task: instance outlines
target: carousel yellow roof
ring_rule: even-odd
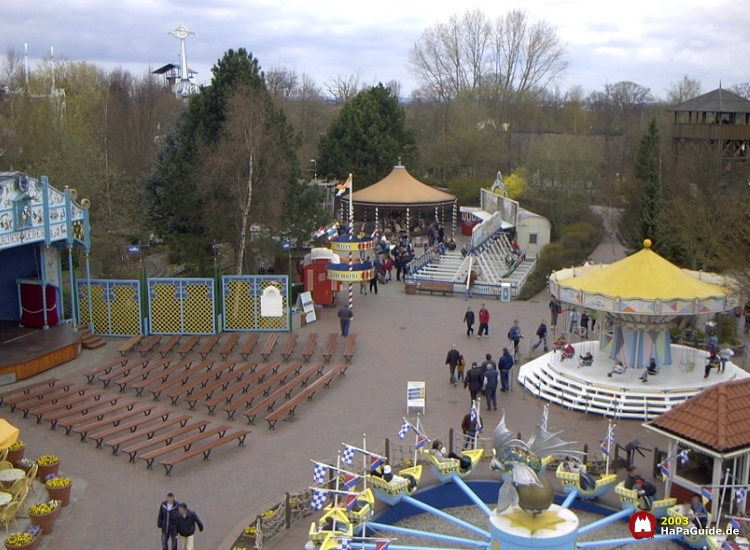
[[[571,277],[558,281],[559,286],[574,289],[585,292],[626,299],[661,300],[690,300],[722,297],[734,293],[731,288],[706,282],[699,279],[663,258],[650,249],[651,241],[646,241],[642,250],[615,263],[591,270],[583,275]]]

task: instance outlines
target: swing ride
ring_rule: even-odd
[[[610,265],[589,265],[555,271],[549,278],[549,291],[571,310],[597,310],[600,323],[597,340],[588,340],[585,331],[579,331],[579,341],[570,341],[574,349],[573,357],[567,358],[557,349],[521,365],[517,380],[535,396],[568,408],[618,418],[650,419],[695,395],[710,385],[748,377],[748,373],[730,361],[723,370],[707,367],[709,354],[706,350],[671,343],[670,326],[680,317],[721,313],[736,308],[739,298],[733,281],[720,275],[680,269],[651,250],[651,242],[646,239],[642,250]],[[554,334],[558,335],[571,328],[563,317]],[[588,352],[592,358],[585,361],[581,360]],[[654,366],[647,372],[650,363]]]

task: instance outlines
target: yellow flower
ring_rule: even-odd
[[[46,482],[46,487],[52,489],[58,489],[68,487],[71,483],[70,479],[66,477],[57,477],[50,480]]]
[[[45,515],[50,513],[54,511],[58,506],[60,501],[52,500],[48,503],[39,503],[31,506],[28,510],[30,514],[39,515]]]
[[[275,511],[273,510],[268,510],[262,514],[262,518],[269,518],[274,516],[275,515]]]
[[[9,448],[9,450],[18,450],[25,447],[25,443],[20,440],[18,440],[12,444]]]
[[[35,540],[35,537],[28,533],[18,533],[5,538],[5,546],[21,546],[29,544]]]
[[[252,536],[256,536],[257,534],[257,529],[255,525],[251,525],[247,527],[246,526],[245,532],[244,530],[245,535]]]
[[[36,460],[37,464],[41,466],[48,466],[53,465],[59,462],[59,458],[53,455],[43,455]]]

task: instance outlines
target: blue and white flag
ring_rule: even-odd
[[[411,427],[410,423],[406,420],[405,419],[398,433],[398,437],[403,440],[406,435],[408,432],[410,427]]]
[[[609,426],[607,435],[601,444],[601,451],[603,455],[608,456],[613,452],[616,442],[615,444],[614,428]]]
[[[689,450],[684,450],[680,452],[678,456],[680,461],[680,465],[683,466],[687,465],[689,461]]]
[[[317,462],[313,462],[314,466],[313,481],[318,484],[322,484],[326,481],[326,477],[328,470],[328,466]]]
[[[744,501],[746,497],[747,487],[743,487],[741,488],[737,488],[735,491],[735,497],[737,505],[741,508],[742,508],[743,501]]]
[[[355,455],[355,448],[348,445],[345,445],[344,451],[342,455],[342,462],[347,465],[351,466],[353,464],[353,460]]]
[[[340,538],[336,547],[336,550],[352,550],[351,544],[351,539],[344,538]]]
[[[665,482],[668,478],[672,477],[670,475],[669,465],[668,462],[663,462],[660,466],[660,470],[664,479]]]
[[[482,428],[481,419],[480,419],[475,401],[473,401],[470,412],[470,421],[476,423],[476,427],[477,433],[482,433]]]
[[[313,490],[310,507],[315,510],[321,510],[326,502],[328,497],[328,493],[324,491],[317,490]]]

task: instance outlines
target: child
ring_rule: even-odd
[[[463,355],[460,355],[457,365],[457,380],[460,381],[464,380],[465,361]]]

